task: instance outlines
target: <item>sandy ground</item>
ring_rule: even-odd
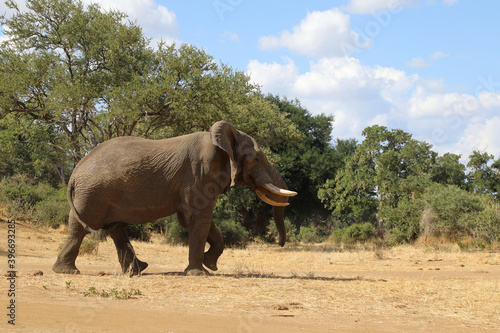
[[[100,243],[97,254],[80,256],[76,261],[82,275],[65,275],[52,273],[51,267],[66,236],[63,230],[39,229],[23,222],[16,226],[16,264],[17,276],[15,290],[15,327],[8,324],[9,288],[11,283],[7,279],[7,225],[4,219],[0,224],[0,289],[0,332],[276,332],[411,332],[415,331],[464,332],[500,332],[500,252],[463,252],[453,245],[437,247],[410,246],[373,250],[334,251],[324,246],[299,247],[288,244],[284,247],[255,244],[246,249],[226,249],[219,261],[219,271],[209,277],[186,277],[181,273],[187,264],[187,248],[164,245],[158,236],[150,243],[133,242],[138,257],[150,265],[141,277],[122,276],[112,241]],[[102,290],[112,295],[113,291],[141,292],[123,299],[103,296]]]

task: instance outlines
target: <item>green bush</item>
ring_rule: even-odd
[[[63,223],[67,223],[69,211],[66,196],[66,188],[56,189],[45,183],[37,183],[24,175],[17,175],[9,178],[5,178],[0,181],[0,203],[6,207],[9,218],[28,220],[56,228]]]
[[[250,234],[245,228],[242,224],[238,223],[233,220],[226,219],[226,220],[215,221],[215,225],[219,228],[223,237],[225,245],[229,247],[238,247],[245,248],[250,238]]]
[[[486,208],[480,197],[471,193],[465,191],[455,186],[449,186],[437,184],[433,184],[424,192],[424,198],[427,207],[431,208],[437,217],[434,222],[434,235],[437,236],[443,235],[452,239],[459,238],[473,233],[474,225],[482,225],[481,218],[485,216],[481,212]]]
[[[35,222],[45,224],[50,226],[56,228],[63,224],[67,223],[69,216],[69,206],[67,202],[66,188],[62,188],[57,190],[52,189],[52,195],[41,201],[37,203],[34,208],[34,212],[33,217]]]
[[[314,228],[308,227],[301,227],[300,230],[299,234],[297,236],[297,240],[304,243],[317,243],[321,241],[320,237]]]
[[[88,237],[84,238],[82,242],[79,250],[79,254],[87,254],[91,255],[92,254],[97,255],[98,252],[99,242],[96,238],[87,236]]]
[[[130,224],[132,225],[128,225],[128,234],[129,238],[141,241],[147,242],[150,240],[151,236],[151,229],[150,224],[146,224],[134,225]]]
[[[175,217],[170,217],[163,219],[165,224],[165,239],[166,243],[173,245],[188,245],[189,237],[188,230],[184,228],[180,225]]]
[[[335,230],[332,234],[330,238],[333,242],[339,243],[352,244],[359,242],[365,242],[375,237],[376,233],[375,227],[371,223],[367,223],[361,224],[354,224],[346,228]]]
[[[500,210],[494,207],[489,207],[480,212],[473,212],[462,215],[457,222],[457,225],[468,235],[476,239],[481,239],[491,243],[500,241]]]
[[[413,200],[409,199],[403,199],[398,202],[397,208],[384,208],[380,215],[386,220],[386,226],[391,232],[389,237],[391,243],[399,244],[411,242],[417,239],[422,231],[421,226],[422,214],[426,203],[421,199],[417,199]]]
[[[291,219],[285,218],[284,221],[285,228],[286,234],[286,242],[296,242],[297,240],[297,230],[296,228],[290,220]],[[272,243],[276,243],[279,239],[279,235],[274,219],[271,219],[268,226],[268,229],[265,241]]]

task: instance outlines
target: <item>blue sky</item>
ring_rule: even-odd
[[[185,1],[161,0],[98,0],[104,8],[115,8],[126,13],[143,27],[144,33],[155,41],[162,39],[169,42],[190,43],[200,47],[220,61],[248,73],[254,82],[260,84],[263,92],[299,99],[312,114],[324,113],[335,116],[333,137],[362,139],[361,132],[366,126],[378,124],[393,128],[400,128],[413,134],[415,138],[432,144],[438,153],[453,152],[467,157],[472,150],[478,149],[500,157],[500,19],[500,2],[491,0],[379,0],[299,1],[221,0]]]

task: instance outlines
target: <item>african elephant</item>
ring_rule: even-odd
[[[151,140],[134,137],[118,137],[105,142],[96,147],[77,164],[68,183],[67,195],[70,208],[68,237],[53,267],[54,272],[76,274],[80,273],[75,264],[81,243],[85,235],[94,230],[103,229],[108,231],[115,244],[123,273],[138,274],[149,265],[137,258],[128,237],[127,224],[143,224],[176,213],[179,223],[189,230],[189,264],[185,271],[189,276],[209,273],[202,266],[217,271],[217,261],[224,248],[223,237],[211,218],[218,196],[234,184],[245,185],[265,202],[274,206],[274,215],[279,235],[279,242],[282,247],[285,243],[284,210],[289,197],[298,194],[289,190],[281,177],[270,164],[254,139],[248,135],[236,129],[229,122],[219,121],[212,126],[209,132],[199,132],[162,140]],[[211,247],[204,253],[206,241]]]

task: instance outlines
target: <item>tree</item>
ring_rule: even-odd
[[[162,138],[207,129],[217,120],[224,119],[245,130],[265,145],[297,137],[298,133],[292,123],[274,107],[259,95],[258,87],[250,83],[250,78],[244,73],[219,63],[199,48],[188,45],[167,45],[160,43],[156,49],[151,48],[140,27],[134,23],[126,20],[126,15],[116,11],[103,11],[97,4],[85,5],[80,0],[27,0],[27,12],[22,12],[13,0],[8,0],[5,4],[15,12],[10,18],[1,17],[0,22],[9,38],[0,46],[0,118],[13,113],[28,121],[34,121],[41,126],[51,126],[55,131],[58,145],[64,148],[75,163],[91,149],[101,142],[116,136],[133,135],[155,138]]]
[[[471,190],[475,193],[489,194],[498,199],[498,194],[500,190],[500,159],[494,160],[494,156],[489,154],[486,152],[482,153],[478,150],[474,150],[469,157],[469,161],[467,167],[471,169],[467,176],[469,182],[472,186]]]
[[[57,142],[57,134],[53,126],[41,124],[34,121],[28,121],[10,116],[0,120],[0,178],[13,176],[18,173],[22,173],[28,175],[37,181],[45,181],[55,186],[60,183],[65,184],[68,173],[68,169],[67,158],[63,148],[55,144],[46,144],[50,142]]]
[[[44,0],[28,0],[26,4],[29,11],[22,12],[14,1],[10,0],[5,3],[15,13],[9,18],[1,18],[1,23],[10,39],[2,44],[0,55],[0,114],[17,113],[24,117],[57,127],[64,139],[64,144],[76,162],[90,149],[96,146],[99,142],[96,136],[99,126],[96,118],[106,111],[104,107],[106,98],[114,89],[127,83],[135,74],[140,73],[143,61],[147,54],[146,46],[148,42],[143,36],[139,27],[131,23],[122,23],[126,15],[115,11],[103,12],[97,4],[91,4],[86,9],[81,1]]]
[[[445,153],[445,154],[436,158],[436,163],[432,167],[430,172],[432,181],[437,183],[449,185],[455,185],[463,189],[467,188],[466,179],[465,166],[459,162],[461,155],[458,155],[450,153]]]
[[[348,218],[350,223],[358,221],[374,220],[375,214],[380,211],[382,218],[386,209],[396,208],[401,199],[413,197],[417,194],[422,193],[425,188],[425,181],[437,155],[431,148],[429,144],[412,139],[411,134],[398,129],[389,131],[386,127],[375,125],[365,129],[362,134],[366,138],[361,144],[357,146],[353,155],[347,160],[344,168],[338,172],[335,178],[327,181],[319,193],[321,199],[327,208],[333,210],[332,214],[339,218]]]
[[[278,106],[282,114],[287,114],[289,118],[297,127],[302,136],[301,141],[285,143],[271,148],[281,158],[278,168],[280,173],[284,178],[289,187],[299,192],[300,196],[291,200],[292,204],[288,209],[289,214],[293,219],[296,226],[307,225],[311,223],[328,228],[324,223],[330,213],[323,206],[318,196],[318,191],[327,179],[334,177],[336,172],[343,166],[344,157],[353,152],[356,143],[352,140],[337,140],[336,145],[332,145],[333,116],[327,116],[323,114],[313,115],[296,100],[289,100],[275,96],[269,95],[265,98]]]

